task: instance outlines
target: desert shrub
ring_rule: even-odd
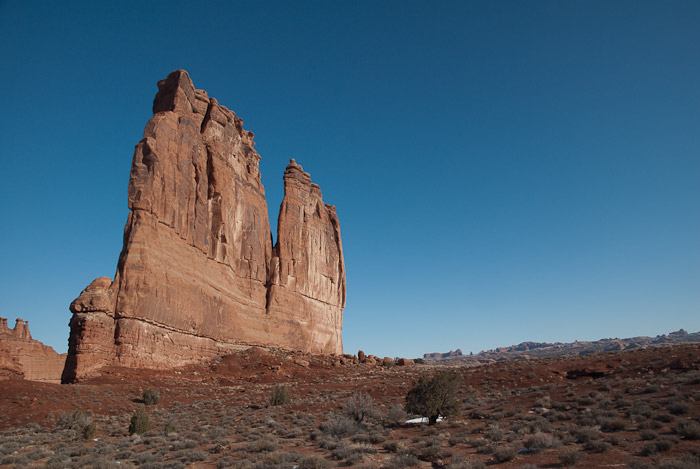
[[[403,442],[390,442],[384,444],[384,449],[389,452],[392,452],[397,453],[401,450],[405,448],[405,443]]]
[[[383,419],[384,425],[387,427],[398,427],[404,424],[407,418],[406,410],[402,406],[396,405],[392,405],[388,410]]]
[[[414,456],[410,454],[399,454],[390,460],[386,467],[392,469],[394,468],[415,467],[420,465],[420,461]]]
[[[298,469],[330,469],[336,466],[325,459],[319,456],[308,456],[303,458],[302,458],[298,465]]]
[[[700,458],[692,456],[686,456],[681,458],[673,459],[667,459],[662,461],[659,465],[659,469],[697,469],[700,465]]]
[[[450,436],[448,440],[448,444],[451,446],[456,446],[457,444],[466,443],[467,439],[465,434],[455,434]]]
[[[84,412],[79,410],[71,413],[62,414],[59,418],[57,424],[58,428],[70,429],[75,431],[81,437],[86,440],[93,438],[96,433],[96,423]]]
[[[150,418],[146,412],[144,407],[139,407],[135,414],[131,417],[129,428],[129,432],[131,435],[136,434],[142,434],[147,432],[150,430],[151,426]]]
[[[497,424],[493,425],[490,425],[485,433],[485,437],[490,440],[495,442],[500,441],[503,437],[503,429]]]
[[[277,437],[271,435],[267,435],[264,437],[256,440],[250,443],[245,447],[246,451],[251,452],[270,452],[278,450],[279,446]]]
[[[168,421],[164,427],[163,431],[166,436],[176,432],[176,427],[173,421],[172,420],[168,420]]]
[[[624,431],[626,428],[626,423],[621,419],[607,419],[602,422],[601,426],[601,430],[605,432],[611,432]]]
[[[438,373],[431,378],[424,377],[420,378],[418,382],[414,383],[414,387],[409,391],[406,397],[406,411],[417,414],[428,418],[429,425],[435,424],[439,416],[448,417],[457,415],[461,409],[460,402],[457,398],[457,392],[461,383],[461,378],[459,374],[455,372],[448,371]]]
[[[536,453],[548,449],[553,448],[557,448],[562,445],[559,440],[553,435],[545,433],[537,433],[529,437],[524,440],[524,445],[528,452]]]
[[[645,461],[637,460],[633,460],[629,462],[628,461],[627,468],[630,469],[654,469],[652,468],[654,467]]]
[[[700,423],[692,420],[681,420],[676,423],[674,430],[677,434],[683,438],[689,440],[700,440]]]
[[[286,404],[291,401],[291,393],[287,387],[283,385],[279,385],[272,389],[269,400],[270,405],[274,406],[278,406]]]
[[[639,424],[639,429],[642,430],[658,429],[662,427],[663,427],[663,425],[660,421],[653,419],[651,420],[647,420]]]
[[[665,423],[669,423],[673,421],[674,419],[673,415],[666,413],[658,413],[653,416],[653,419],[657,421]]]
[[[562,466],[568,467],[569,466],[573,466],[584,459],[585,455],[586,454],[576,449],[568,449],[563,451],[559,455],[559,460]]]
[[[480,461],[468,461],[464,460],[461,456],[454,456],[451,460],[450,464],[447,467],[447,469],[485,469],[486,465]]]
[[[154,405],[158,403],[160,399],[160,393],[156,390],[151,388],[143,389],[142,395],[142,399],[145,405]]]
[[[471,447],[478,448],[484,447],[488,445],[489,443],[486,439],[482,438],[478,438],[476,439],[468,440],[467,442]]]
[[[327,417],[326,421],[321,424],[319,428],[325,434],[340,438],[356,434],[359,430],[357,423],[353,420],[341,415],[334,414]]]
[[[86,440],[92,439],[96,434],[96,424],[93,420],[91,422],[84,426],[80,432],[83,439]]]
[[[587,451],[595,453],[601,453],[609,450],[612,446],[610,443],[602,441],[597,440],[593,440],[585,443],[583,448]]]
[[[375,402],[369,394],[361,393],[356,392],[346,401],[342,408],[344,414],[354,420],[358,423],[362,423],[366,419],[375,419],[379,417],[380,413],[376,406]]]
[[[503,446],[498,448],[494,450],[492,455],[495,462],[497,463],[501,463],[513,460],[517,454],[517,449],[514,447]]]
[[[675,402],[671,404],[668,407],[669,412],[674,415],[682,415],[687,413],[690,409],[690,405],[686,402]]]
[[[655,432],[654,431],[649,429],[645,429],[640,432],[640,437],[641,435],[642,440],[648,441],[651,440],[655,440],[659,435]]]
[[[660,439],[655,441],[647,443],[642,447],[641,454],[645,456],[651,456],[661,452],[669,451],[673,447],[673,442],[667,439]]]

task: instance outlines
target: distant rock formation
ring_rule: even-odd
[[[13,329],[9,329],[7,319],[0,316],[0,379],[13,378],[22,378],[36,381],[59,382],[66,358],[66,354],[59,355],[54,349],[32,338],[29,328],[28,322],[18,318]]]
[[[131,171],[128,194],[130,212],[124,234],[124,243],[114,280],[104,277],[94,280],[71,305],[69,355],[62,380],[69,382],[88,375],[109,363],[130,367],[167,368],[205,359],[253,344],[322,354],[342,353],[342,314],[345,303],[345,271],[339,223],[334,207],[323,203],[321,190],[293,159],[284,173],[285,196],[280,208],[277,243],[273,248],[267,205],[259,171],[260,155],[254,150],[253,133],[244,130],[242,120],[203,91],[195,89],[187,72],[179,69],[160,82],[153,106],[154,117],[146,124],[143,140],[136,145]]]
[[[428,353],[424,354],[423,358],[428,360],[433,359],[445,358],[454,357],[459,357],[463,355],[461,348],[456,350],[445,353],[434,352],[436,353]]]
[[[424,359],[431,360],[431,364],[468,365],[475,365],[510,360],[544,358],[566,356],[577,356],[598,353],[686,343],[700,343],[700,332],[691,333],[682,329],[678,331],[654,337],[643,336],[623,339],[615,338],[608,338],[595,341],[576,341],[572,343],[556,343],[523,342],[519,344],[481,352],[467,356],[461,356],[461,349],[460,356],[452,355],[454,351],[445,354],[433,353],[424,355]]]

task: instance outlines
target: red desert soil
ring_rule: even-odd
[[[12,379],[3,381],[0,399],[0,467],[334,467],[338,466],[377,467],[566,467],[700,467],[700,345],[682,345],[575,357],[510,361],[474,367],[408,366],[368,366],[349,356],[317,356],[256,348],[178,370],[161,371],[109,368],[98,376],[69,386]],[[432,426],[396,424],[407,391],[418,377],[447,370],[457,371],[464,381],[458,395],[462,402],[462,414]],[[153,424],[150,433],[129,436],[129,419],[140,406],[143,389],[157,389],[161,397],[157,405],[145,406]],[[374,399],[372,417],[358,423],[348,419],[347,401],[358,392]],[[96,434],[85,440],[66,418],[81,410],[96,426]],[[289,404],[270,406],[271,392],[283,384],[290,392]]]

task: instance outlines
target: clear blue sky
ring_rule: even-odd
[[[0,86],[3,106],[0,130],[2,225],[0,232],[0,316],[29,319],[32,335],[62,352],[67,349],[69,304],[94,277],[114,275],[127,213],[127,185],[133,150],[149,117],[157,81],[176,68],[188,69],[195,84],[243,117],[245,129],[254,131],[273,224],[282,198],[282,173],[290,157],[298,160],[322,188],[325,201],[338,207],[347,264],[348,297],[343,334],[346,352],[409,357],[461,347],[466,353],[527,341],[567,341],[666,333],[678,328],[700,331],[700,1],[464,1],[232,2],[68,2],[0,1]]]

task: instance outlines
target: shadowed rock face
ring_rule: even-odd
[[[334,207],[323,204],[319,187],[310,182],[310,177],[292,160],[284,175],[285,195],[280,212],[278,243],[273,250],[266,199],[259,171],[260,156],[254,149],[253,134],[243,129],[242,120],[203,91],[195,89],[187,72],[179,70],[158,83],[159,90],[153,104],[154,117],[145,125],[144,138],[136,145],[129,182],[129,213],[124,236],[124,244],[114,280],[104,277],[93,281],[71,305],[72,317],[68,359],[62,380],[67,382],[79,379],[110,363],[134,367],[168,368],[208,358],[249,345],[262,345],[319,353],[342,353],[342,311],[345,301],[345,278],[340,229]]]
[[[32,338],[29,328],[28,323],[18,318],[13,329],[8,328],[7,319],[0,317],[0,379],[7,378],[22,378],[35,381],[54,382],[59,382],[66,358],[66,354],[59,355],[54,349]]]

